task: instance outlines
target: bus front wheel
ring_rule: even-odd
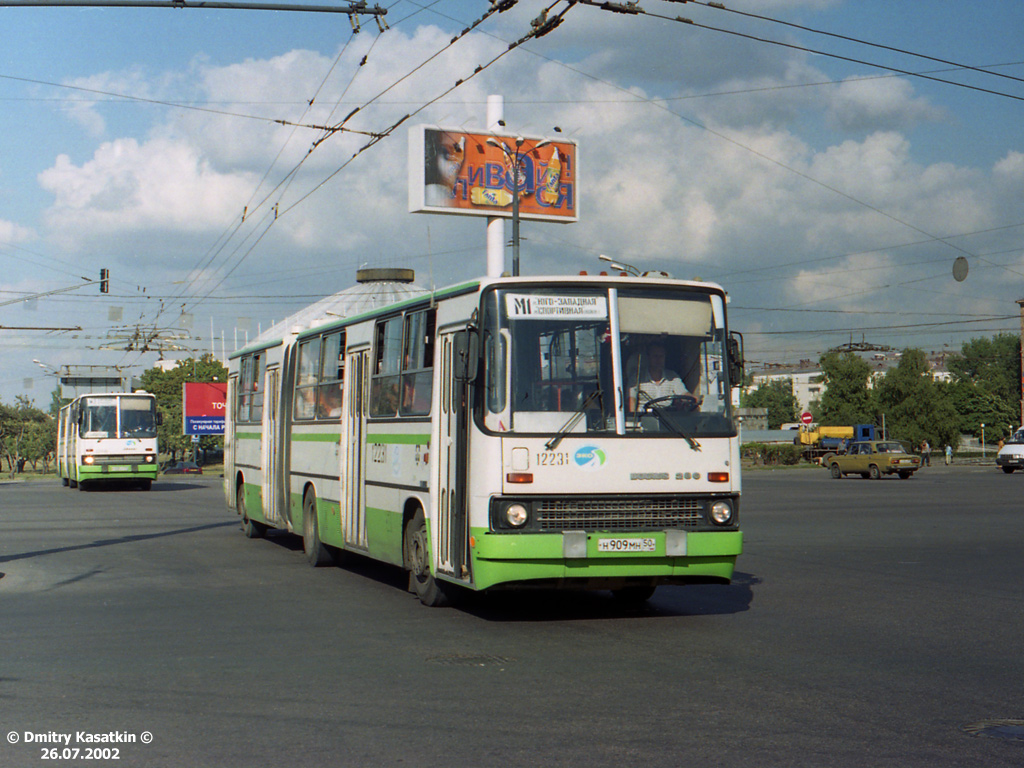
[[[429,545],[423,511],[418,509],[413,518],[407,525],[404,533],[406,562],[410,572],[409,589],[414,592],[425,606],[436,607],[447,605],[448,600],[441,586],[432,576],[430,565]]]

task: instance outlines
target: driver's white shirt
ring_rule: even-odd
[[[660,380],[656,381],[651,380],[649,376],[639,383],[639,391],[647,396],[641,399],[640,405],[648,400],[674,395],[685,395],[689,394],[679,375],[673,371],[665,369]],[[637,387],[630,387],[629,395],[636,403]]]

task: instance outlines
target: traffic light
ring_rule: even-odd
[[[100,293],[109,293],[109,270],[105,268],[100,270]]]

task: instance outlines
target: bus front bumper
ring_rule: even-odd
[[[157,480],[158,466],[154,464],[104,464],[80,465],[78,474],[79,482],[84,481],[125,479],[144,480]]]
[[[487,589],[494,586],[536,581],[571,587],[600,588],[630,581],[645,581],[649,583],[726,582],[731,580],[737,556],[742,553],[742,532],[737,530],[725,531],[693,531],[675,530],[625,533],[568,531],[561,533],[514,534],[477,530],[472,535],[473,582],[476,589]]]

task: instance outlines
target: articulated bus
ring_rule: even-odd
[[[743,544],[739,527],[740,453],[731,395],[742,379],[742,339],[726,327],[726,293],[718,285],[659,277],[487,277],[441,290],[413,292],[400,300],[352,313],[326,311],[297,325],[284,323],[231,356],[224,472],[226,502],[239,513],[245,535],[259,538],[270,526],[299,534],[312,566],[351,552],[403,567],[410,573],[409,586],[425,605],[443,604],[454,592],[531,586],[606,589],[625,601],[645,601],[660,584],[729,583]],[[651,350],[685,385],[686,392],[645,395]]]
[[[137,391],[133,393],[110,393],[82,395],[61,409],[58,422],[57,457],[57,473],[64,485],[84,491],[94,480],[136,486],[148,491],[158,472],[157,426],[159,422],[154,395]]]

